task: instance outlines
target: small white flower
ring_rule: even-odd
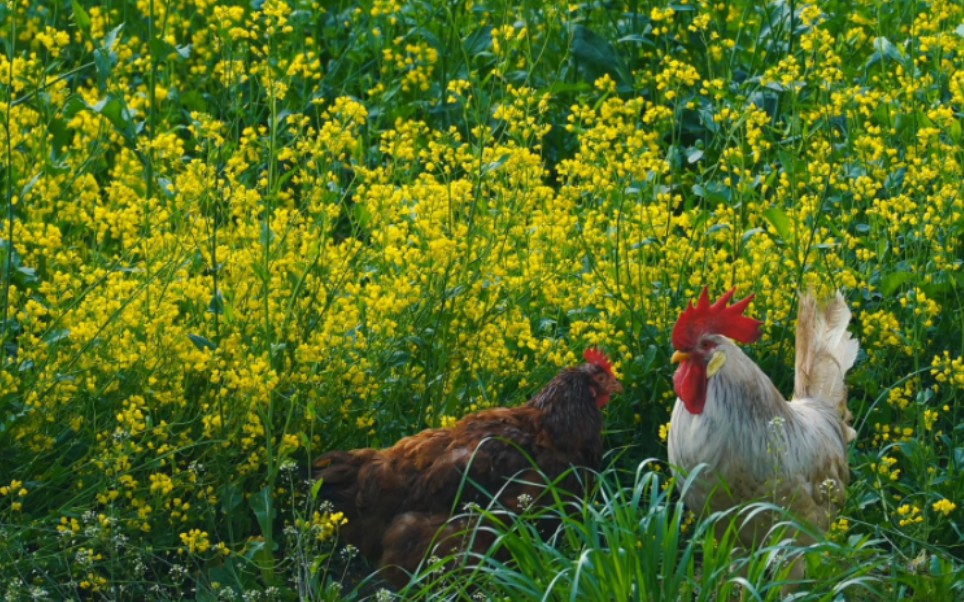
[[[375,596],[376,602],[390,602],[393,598],[392,592],[387,589],[381,588],[383,589],[378,590]]]

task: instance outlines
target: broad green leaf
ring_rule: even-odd
[[[70,330],[66,328],[61,328],[49,332],[43,335],[42,339],[47,345],[52,345],[62,340],[69,338],[70,334]]]
[[[741,241],[744,245],[754,236],[763,232],[763,228],[753,228],[744,232],[742,236]]]
[[[492,47],[492,26],[484,26],[475,30],[466,37],[463,43],[467,54],[471,56],[477,55],[487,51]]]
[[[316,479],[312,485],[310,492],[311,500],[314,501],[317,499],[319,491],[323,484],[323,479]]]
[[[793,238],[791,228],[790,220],[784,211],[777,207],[771,207],[764,212],[764,216],[774,227],[777,231],[781,239],[787,242],[791,242]]]
[[[510,157],[510,154],[502,154],[496,161],[490,162],[483,166],[481,170],[483,174],[487,174],[491,172],[496,170],[505,164]]]
[[[211,300],[209,304],[208,312],[218,315],[222,315],[224,310],[224,302],[223,297],[220,291],[216,291],[212,296]]]
[[[898,48],[886,37],[876,37],[873,42],[873,46],[875,50],[865,65],[865,69],[871,67],[882,60],[887,59],[902,64],[906,61]]]
[[[572,55],[579,63],[586,70],[591,82],[605,74],[610,74],[619,84],[627,85],[632,81],[613,45],[607,40],[583,25],[577,25],[574,29],[574,35],[572,47]]]
[[[126,106],[123,100],[111,94],[93,105],[87,105],[91,110],[105,117],[114,127],[121,134],[131,142],[134,137],[134,133],[133,116]]]
[[[960,142],[961,138],[962,131],[961,120],[954,120],[950,125],[947,132],[951,140],[956,144]]]
[[[249,499],[249,504],[256,517],[259,526],[263,534],[271,533],[276,510],[273,503],[272,490],[271,486],[266,486],[257,492],[252,494]]]
[[[77,25],[88,39],[90,38],[91,24],[91,20],[88,14],[77,0],[73,0],[71,1],[75,21]]]
[[[199,335],[193,334],[188,334],[189,338],[196,347],[200,350],[206,349],[214,350],[217,348],[216,344],[211,341],[205,337]]]
[[[114,50],[118,37],[124,25],[120,24],[111,30],[99,44],[97,49],[94,52],[94,63],[96,70],[99,90],[106,91],[108,82],[113,68],[117,63],[118,59],[117,54]]]
[[[914,273],[902,271],[903,272],[893,272],[884,276],[881,281],[881,292],[885,297],[889,297],[895,293],[899,287],[915,279]]]
[[[240,485],[233,483],[229,483],[223,487],[221,495],[221,507],[223,512],[229,515],[235,512],[241,505],[244,499],[244,493]]]
[[[691,189],[695,196],[704,198],[708,201],[719,203],[729,203],[732,198],[732,191],[722,183],[714,181],[710,181],[702,185],[697,184],[693,185]]]
[[[691,164],[695,163],[701,160],[704,154],[703,150],[692,148],[687,150],[687,163]]]

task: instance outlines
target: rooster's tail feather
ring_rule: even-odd
[[[852,416],[847,406],[847,388],[844,380],[846,373],[854,364],[860,345],[847,330],[852,314],[839,291],[820,308],[811,292],[801,294],[796,337],[796,364],[794,394],[795,399],[811,398],[825,400],[832,403],[845,423],[848,442],[856,436],[855,431],[849,426]]]

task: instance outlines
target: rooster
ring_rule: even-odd
[[[839,291],[821,307],[810,293],[801,295],[796,335],[796,362],[793,400],[787,402],[764,372],[734,343],[754,343],[759,338],[761,322],[742,315],[754,295],[727,306],[736,289],[731,290],[711,305],[705,288],[695,308],[691,301],[672,329],[673,362],[680,364],[674,375],[674,389],[678,396],[672,415],[668,442],[669,462],[679,471],[690,472],[702,464],[706,465],[684,492],[684,501],[693,510],[720,511],[750,501],[767,501],[790,510],[792,514],[826,532],[843,503],[849,478],[846,445],[856,437],[850,422],[844,378],[856,359],[859,345],[846,330],[852,315]],[[762,511],[743,524],[738,535],[744,546],[752,547],[780,518]],[[803,563],[795,562],[790,573],[793,578],[803,578]],[[795,533],[798,543],[811,543],[804,534]]]
[[[452,427],[429,429],[405,438],[385,450],[365,449],[327,452],[314,462],[314,477],[322,480],[320,494],[348,519],[340,534],[378,567],[388,569],[382,574],[396,585],[403,585],[435,542],[444,541],[450,544],[465,521],[448,522],[459,504],[474,503],[485,506],[494,496],[503,507],[519,512],[538,500],[543,490],[542,479],[556,480],[563,476],[560,486],[576,494],[584,481],[572,468],[600,469],[602,454],[602,409],[621,388],[607,357],[595,348],[584,352],[585,364],[562,371],[522,407],[488,409],[464,417]],[[444,551],[449,552],[458,546],[448,545]]]

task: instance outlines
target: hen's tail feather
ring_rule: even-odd
[[[813,398],[831,402],[846,425],[847,441],[853,440],[857,433],[849,426],[852,416],[847,406],[847,389],[844,378],[847,372],[854,364],[860,345],[847,330],[852,314],[839,290],[823,306],[819,307],[812,293],[801,294],[796,337],[796,364],[794,394],[794,399]]]

